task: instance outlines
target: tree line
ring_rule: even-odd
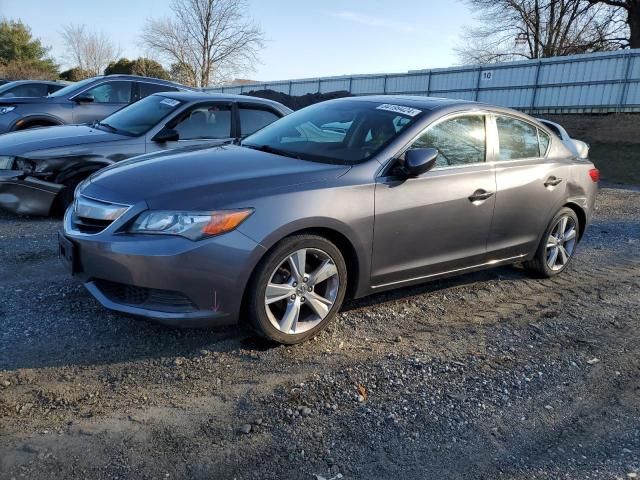
[[[258,60],[258,53],[264,43],[264,33],[260,27],[248,14],[247,0],[172,0],[170,6],[173,16],[163,19],[148,19],[142,31],[141,40],[152,58],[146,56],[131,60],[121,57],[121,48],[103,32],[90,31],[85,25],[69,24],[63,26],[60,32],[65,48],[64,62],[74,67],[60,72],[59,64],[51,55],[50,48],[44,46],[40,39],[34,37],[29,27],[19,20],[0,20],[0,78],[10,79],[60,79],[75,81],[103,74],[133,74],[173,80],[194,87],[202,87],[229,81],[254,70],[254,66]]]
[[[162,19],[148,19],[143,27],[140,39],[149,55],[135,59],[122,58],[120,47],[102,32],[91,31],[84,25],[69,24],[62,27],[60,34],[65,46],[65,63],[74,67],[61,72],[58,64],[41,40],[34,37],[29,27],[19,20],[0,20],[0,79],[61,79],[76,81],[102,74],[134,74],[174,80],[189,86],[200,87],[227,82],[254,70],[265,36],[261,28],[249,15],[246,0],[170,0],[171,17]],[[476,25],[466,30],[457,51],[462,63],[485,63],[521,59],[531,59],[628,48],[640,48],[640,0],[459,0],[468,4],[476,15]]]

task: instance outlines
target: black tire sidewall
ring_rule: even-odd
[[[323,237],[312,235],[296,235],[285,239],[275,246],[260,263],[257,267],[252,279],[250,286],[248,302],[248,312],[254,327],[260,335],[282,344],[296,344],[304,341],[314,336],[326,327],[333,319],[341,307],[346,293],[347,285],[347,270],[344,258],[339,249],[331,242]],[[273,272],[291,253],[304,248],[315,248],[323,251],[331,257],[337,267],[339,278],[339,287],[335,302],[326,317],[315,327],[305,332],[298,334],[286,334],[275,328],[271,323],[267,315],[264,300],[267,285]]]

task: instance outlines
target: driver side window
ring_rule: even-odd
[[[486,154],[486,131],[484,115],[465,115],[446,120],[428,128],[409,148],[436,148],[439,153],[435,168],[443,168],[454,166],[473,164],[485,162]]]
[[[217,139],[227,139],[231,137],[231,108],[226,105],[203,105],[192,109],[185,115],[180,118],[173,128],[178,132],[180,140]]]
[[[122,81],[114,81],[101,84],[84,92],[84,94],[93,96],[94,100],[94,103],[119,103],[126,104],[131,101],[131,92],[132,82]]]

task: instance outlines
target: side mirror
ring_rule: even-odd
[[[162,143],[172,141],[179,141],[179,133],[174,129],[165,127],[159,131],[152,139],[152,141]]]
[[[81,94],[73,99],[75,102],[80,103],[91,103],[95,101],[95,99],[93,95],[87,94]]]
[[[430,170],[435,166],[438,154],[438,150],[434,148],[418,148],[416,149],[411,149],[406,151],[403,169],[408,177],[416,177]]]

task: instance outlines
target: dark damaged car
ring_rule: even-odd
[[[63,211],[73,199],[73,191],[80,182],[98,170],[119,161],[139,155],[166,150],[204,148],[227,143],[233,143],[291,112],[287,107],[273,101],[243,96],[189,92],[171,92],[151,95],[113,114],[102,121],[87,125],[73,125],[43,128],[0,135],[0,208],[19,214],[46,215]]]

